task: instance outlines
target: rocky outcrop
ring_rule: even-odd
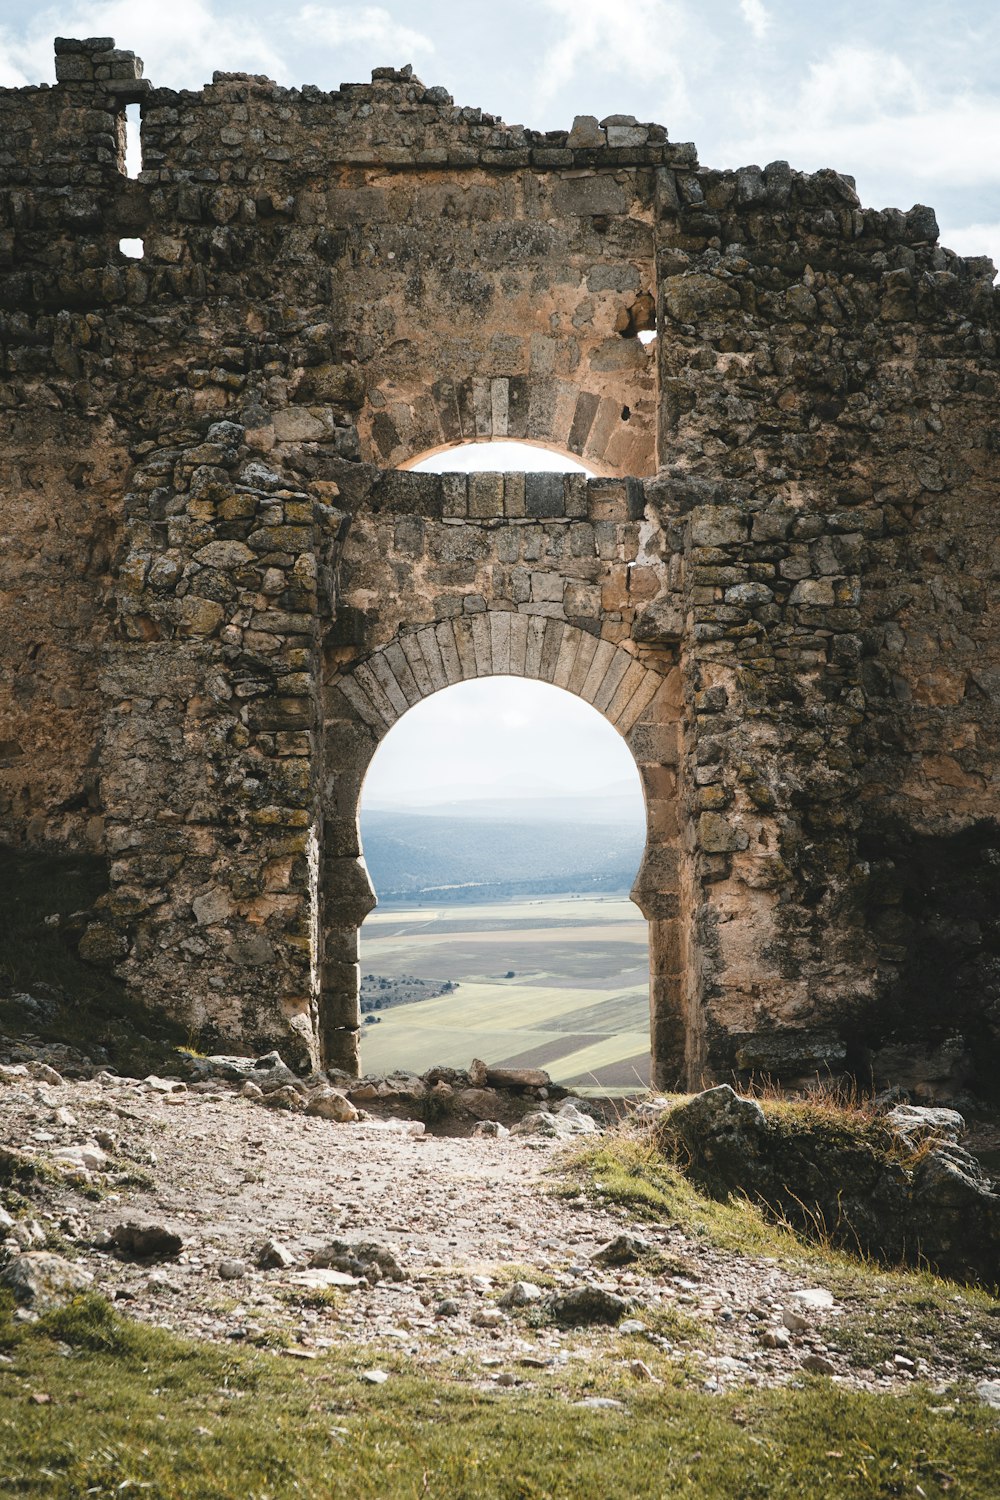
[[[873,1122],[786,1106],[769,1110],[725,1085],[705,1091],[670,1111],[655,1128],[665,1145],[681,1146],[688,1173],[714,1196],[742,1193],[808,1231],[823,1230],[837,1243],[890,1261],[927,1262],[944,1274],[994,1284],[1000,1274],[1000,1194],[975,1159],[953,1141],[962,1117],[951,1111],[903,1107]]]

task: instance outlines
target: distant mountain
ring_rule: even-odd
[[[377,894],[384,899],[425,895],[428,899],[465,901],[509,895],[624,890],[631,886],[640,863],[644,841],[644,822],[632,799],[612,797],[595,801],[573,798],[527,799],[513,805],[488,799],[443,810],[405,812],[371,809],[362,814],[362,834],[366,860]]]
[[[552,804],[558,817],[567,821],[573,818],[613,818],[628,813],[629,804],[640,813],[642,798],[637,781],[622,779],[596,788],[568,793],[556,784],[526,772],[509,773],[494,781],[489,792],[443,786],[426,787],[403,800],[367,797],[364,805],[372,811],[410,813],[414,812],[463,815],[468,810],[486,810],[507,816],[522,810],[529,816],[536,816],[541,808]],[[612,804],[602,810],[602,804]]]

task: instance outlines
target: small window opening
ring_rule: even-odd
[[[141,130],[141,120],[140,107],[137,103],[126,106],[125,115],[125,142],[124,155],[126,176],[133,179],[138,177],[142,169]]]
[[[620,308],[615,321],[615,330],[624,338],[639,338],[644,344],[655,338],[656,318],[655,298],[649,292],[642,292],[636,296],[630,306]]]
[[[122,254],[128,258],[133,259],[142,259],[144,255],[144,241],[140,238],[124,238],[119,241],[119,249]]]

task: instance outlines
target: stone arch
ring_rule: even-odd
[[[587,700],[622,735],[636,759],[646,804],[647,838],[642,862],[631,895],[649,922],[651,1049],[654,1084],[677,1080],[683,1072],[686,1030],[684,1018],[684,935],[682,919],[682,861],[676,808],[678,743],[681,689],[679,668],[658,660],[643,660],[631,643],[617,644],[555,618],[495,609],[422,625],[340,669],[327,684],[324,715],[325,757],[319,995],[320,1048],[325,1065],[356,1069],[359,1027],[359,928],[376,900],[364,861],[359,823],[361,789],[369,764],[384,735],[409,708],[434,693],[459,682],[496,675],[515,675],[551,683]]]
[[[533,443],[576,457],[601,477],[649,476],[656,472],[656,403],[655,356],[638,339],[617,339],[611,349],[620,367],[598,373],[588,388],[577,380],[541,375],[497,375],[402,388],[390,385],[378,390],[358,423],[364,459],[380,467],[404,467],[429,453],[470,442],[506,439]]]

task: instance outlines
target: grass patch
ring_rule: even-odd
[[[344,1309],[345,1303],[344,1293],[335,1287],[293,1287],[277,1288],[277,1297],[291,1307],[324,1310],[336,1313]]]
[[[140,1491],[151,1500],[313,1500],[377,1495],[382,1500],[437,1496],[455,1500],[552,1500],[572,1494],[594,1494],[603,1500],[682,1493],[696,1500],[814,1500],[815,1495],[854,1497],[962,1494],[964,1500],[992,1500],[1000,1448],[996,1414],[973,1402],[942,1402],[919,1389],[895,1399],[850,1393],[822,1380],[807,1380],[800,1388],[709,1396],[675,1372],[656,1385],[634,1380],[621,1360],[595,1360],[586,1371],[549,1371],[514,1390],[483,1389],[481,1372],[456,1369],[428,1376],[397,1355],[377,1355],[391,1379],[377,1387],[359,1379],[373,1352],[361,1349],[300,1363],[270,1353],[197,1344],[125,1322],[92,1296],[17,1332],[0,1387],[0,1450],[5,1494],[54,1500]],[[623,1409],[591,1410],[572,1405],[583,1390],[625,1402]]]
[[[845,1307],[845,1314],[824,1324],[824,1339],[859,1369],[876,1370],[898,1353],[973,1376],[988,1374],[1000,1360],[1000,1302],[986,1290],[953,1282],[922,1269],[890,1268],[807,1237],[789,1225],[772,1222],[754,1203],[736,1197],[723,1202],[703,1195],[649,1138],[622,1130],[579,1152],[568,1166],[575,1184],[603,1202],[619,1204],[638,1220],[670,1220],[690,1234],[733,1254],[772,1257],[785,1266],[824,1284]]]
[[[88,912],[108,888],[107,863],[102,856],[29,851],[0,846],[0,908],[4,917],[0,954],[0,1031],[11,1037],[30,1036],[34,1041],[66,1043],[88,1056],[99,1046],[119,1071],[140,1076],[170,1063],[175,1047],[188,1039],[182,1027],[150,1011],[129,996],[122,982],[108,971],[82,961],[75,948],[83,926],[64,921],[75,912]],[[34,993],[37,986],[44,986],[46,997],[62,996],[46,1019],[32,1016],[9,998],[18,992]],[[59,927],[47,925],[45,918],[56,915],[62,919]]]

